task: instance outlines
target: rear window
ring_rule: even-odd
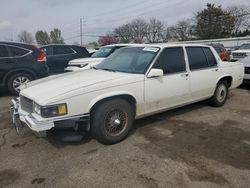
[[[30,52],[28,50],[16,47],[9,46],[10,51],[11,55],[11,56],[15,57],[27,55],[26,54]]]
[[[5,57],[9,57],[8,51],[6,47],[4,45],[0,45],[0,57],[3,58]]]
[[[70,48],[66,46],[54,46],[53,53],[55,55],[56,55],[71,54],[75,52]]]
[[[42,47],[41,50],[45,52],[44,53],[48,56],[53,55],[53,47],[52,46],[48,46],[46,47]]]
[[[208,63],[210,67],[216,66],[217,64],[217,62],[213,54],[210,49],[211,48],[203,48],[204,51],[207,58]]]
[[[201,69],[209,67],[205,54],[203,51],[204,50],[200,47],[188,47],[186,48],[189,61],[190,69],[190,70],[194,70]]]

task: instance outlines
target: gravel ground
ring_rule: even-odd
[[[21,137],[17,135],[11,123],[8,110],[11,97],[4,94],[0,94],[0,187],[139,187],[148,187],[152,188],[163,187],[188,187],[192,188],[199,187],[250,187],[250,85],[230,91],[229,101],[221,108],[214,108],[209,106],[204,102],[199,103],[156,115],[136,121],[135,127],[128,138],[119,144],[108,146],[102,145],[88,135],[81,143],[64,143],[52,136],[48,138],[38,138],[28,131]]]

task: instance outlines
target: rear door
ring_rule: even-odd
[[[46,53],[47,59],[47,64],[49,67],[51,73],[63,73],[65,68],[67,67],[69,61],[73,59],[74,59],[74,54],[76,53],[73,49],[68,46],[60,45],[55,45],[53,46],[47,46],[40,48]]]
[[[219,71],[217,62],[210,48],[208,47],[186,47],[186,50],[188,58],[190,71],[190,83],[191,97],[191,101],[203,99],[213,95],[217,82],[217,80],[219,76]]]
[[[74,58],[74,54],[76,53],[73,49],[68,46],[55,45],[53,49],[53,59],[52,64],[54,68],[54,72],[56,73],[60,73],[64,72],[64,70],[67,66],[69,61],[73,59]]]
[[[157,60],[152,68],[162,69],[165,75],[161,77],[150,78],[146,78],[145,83],[145,99],[146,103],[145,107],[146,113],[154,112],[162,110],[183,104],[187,102],[189,98],[189,75],[187,71],[187,65],[185,60],[184,51],[182,47],[175,47],[171,48],[164,48]]]
[[[0,43],[0,84],[3,84],[3,79],[6,72],[7,72],[11,65],[10,64],[12,60],[9,56],[9,52],[6,46],[5,45],[1,45]]]

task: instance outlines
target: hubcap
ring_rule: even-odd
[[[18,76],[20,77],[16,77],[13,81],[13,88],[17,91],[19,92],[20,91],[19,87],[23,84],[27,83],[31,80],[27,77],[25,76]]]
[[[105,128],[107,133],[111,136],[118,136],[123,133],[123,132],[126,128],[128,123],[128,119],[127,115],[123,110],[119,109],[116,109],[108,113],[105,119]]]
[[[223,102],[225,99],[227,95],[227,90],[225,85],[220,85],[218,89],[217,96],[217,98],[219,102]]]

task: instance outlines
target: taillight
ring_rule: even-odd
[[[46,55],[44,52],[40,51],[40,53],[38,57],[37,56],[37,61],[40,62],[45,62],[47,60]]]
[[[39,62],[43,62],[47,61],[46,55],[45,52],[44,52],[40,49],[35,46],[34,47],[39,53],[38,57],[37,58],[38,63]]]

